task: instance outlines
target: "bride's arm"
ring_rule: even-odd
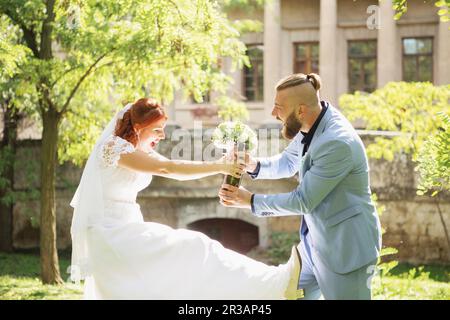
[[[239,177],[244,166],[243,164],[224,163],[223,160],[215,161],[198,161],[172,160],[159,156],[148,154],[138,150],[134,152],[122,154],[118,162],[119,166],[129,169],[178,180],[190,180],[197,179],[221,173],[224,174],[228,174]]]

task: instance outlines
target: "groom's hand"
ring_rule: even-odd
[[[223,184],[221,189],[219,191],[220,203],[227,207],[231,207],[251,209],[251,201],[252,193],[247,190],[241,186],[240,188],[227,184]]]

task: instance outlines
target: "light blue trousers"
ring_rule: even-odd
[[[305,295],[304,300],[318,300],[322,295],[324,299],[331,300],[371,300],[371,278],[373,275],[376,260],[356,270],[346,274],[339,274],[332,271],[322,263],[311,245],[309,230],[306,235],[302,234],[300,236],[301,242],[298,248],[302,259],[302,267],[299,284],[299,288],[304,289]]]

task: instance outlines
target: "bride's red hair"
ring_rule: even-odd
[[[137,133],[135,129],[135,125],[139,124],[141,128],[148,126],[157,121],[163,118],[167,118],[161,106],[154,99],[146,98],[141,98],[134,102],[130,109],[123,115],[123,118],[118,120],[115,129],[115,135],[120,137],[126,140],[135,146],[137,145],[138,138]]]

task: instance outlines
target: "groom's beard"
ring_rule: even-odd
[[[303,125],[301,123],[295,116],[293,111],[288,117],[285,122],[282,129],[282,135],[285,139],[290,140],[291,140],[297,135]]]

